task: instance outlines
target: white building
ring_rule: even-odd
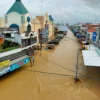
[[[31,16],[25,7],[22,3],[21,0],[16,0],[15,2],[5,15],[5,21],[6,27],[15,28],[16,28],[20,31],[19,32],[23,33],[25,31],[30,31],[28,32],[33,31],[34,31],[33,27],[32,20]]]

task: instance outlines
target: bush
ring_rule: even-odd
[[[11,41],[5,40],[3,45],[2,46],[3,49],[5,49],[9,47],[19,46],[19,44]]]
[[[1,53],[12,50],[19,48],[21,46],[16,46],[14,47],[9,47],[5,49],[0,49],[0,53]]]

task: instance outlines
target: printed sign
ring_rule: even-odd
[[[7,61],[0,62],[0,68],[3,67],[11,65],[10,64],[10,60],[5,60]]]
[[[10,66],[9,68],[10,64],[10,60],[5,60],[7,61],[0,62],[0,76],[1,76],[9,72],[10,70]]]
[[[15,70],[28,63],[30,60],[31,59],[27,58],[23,60],[10,66],[10,72]]]
[[[92,39],[95,43],[97,34],[96,32],[93,32],[93,33]]]
[[[9,72],[10,71],[10,67],[3,67],[1,68],[0,69],[0,76],[1,76]]]

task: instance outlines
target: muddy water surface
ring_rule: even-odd
[[[6,75],[0,78],[0,100],[100,100],[100,68],[96,68],[90,67],[91,68],[84,67],[82,55],[81,51],[79,57],[79,64],[78,75],[80,78],[80,82],[76,84],[75,85],[74,80],[76,69],[76,60],[78,44],[77,45],[77,40],[69,30],[68,33],[67,37],[73,38],[71,39],[65,37],[58,46],[56,46],[54,50],[44,50],[43,49],[42,54],[40,57],[40,52],[37,52],[35,55],[35,65],[32,67],[30,67],[30,63],[26,65],[14,72]]]

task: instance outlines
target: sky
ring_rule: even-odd
[[[41,0],[22,0],[23,3],[31,15],[34,20],[37,15],[42,15],[47,12],[46,11],[50,14],[48,15],[52,15],[55,21],[55,23],[67,23],[71,24],[80,23],[91,22],[95,23],[96,22],[100,22],[100,0],[42,0],[42,8],[41,5]],[[15,1],[16,0],[0,0],[0,17],[4,17],[4,16],[9,9]]]

